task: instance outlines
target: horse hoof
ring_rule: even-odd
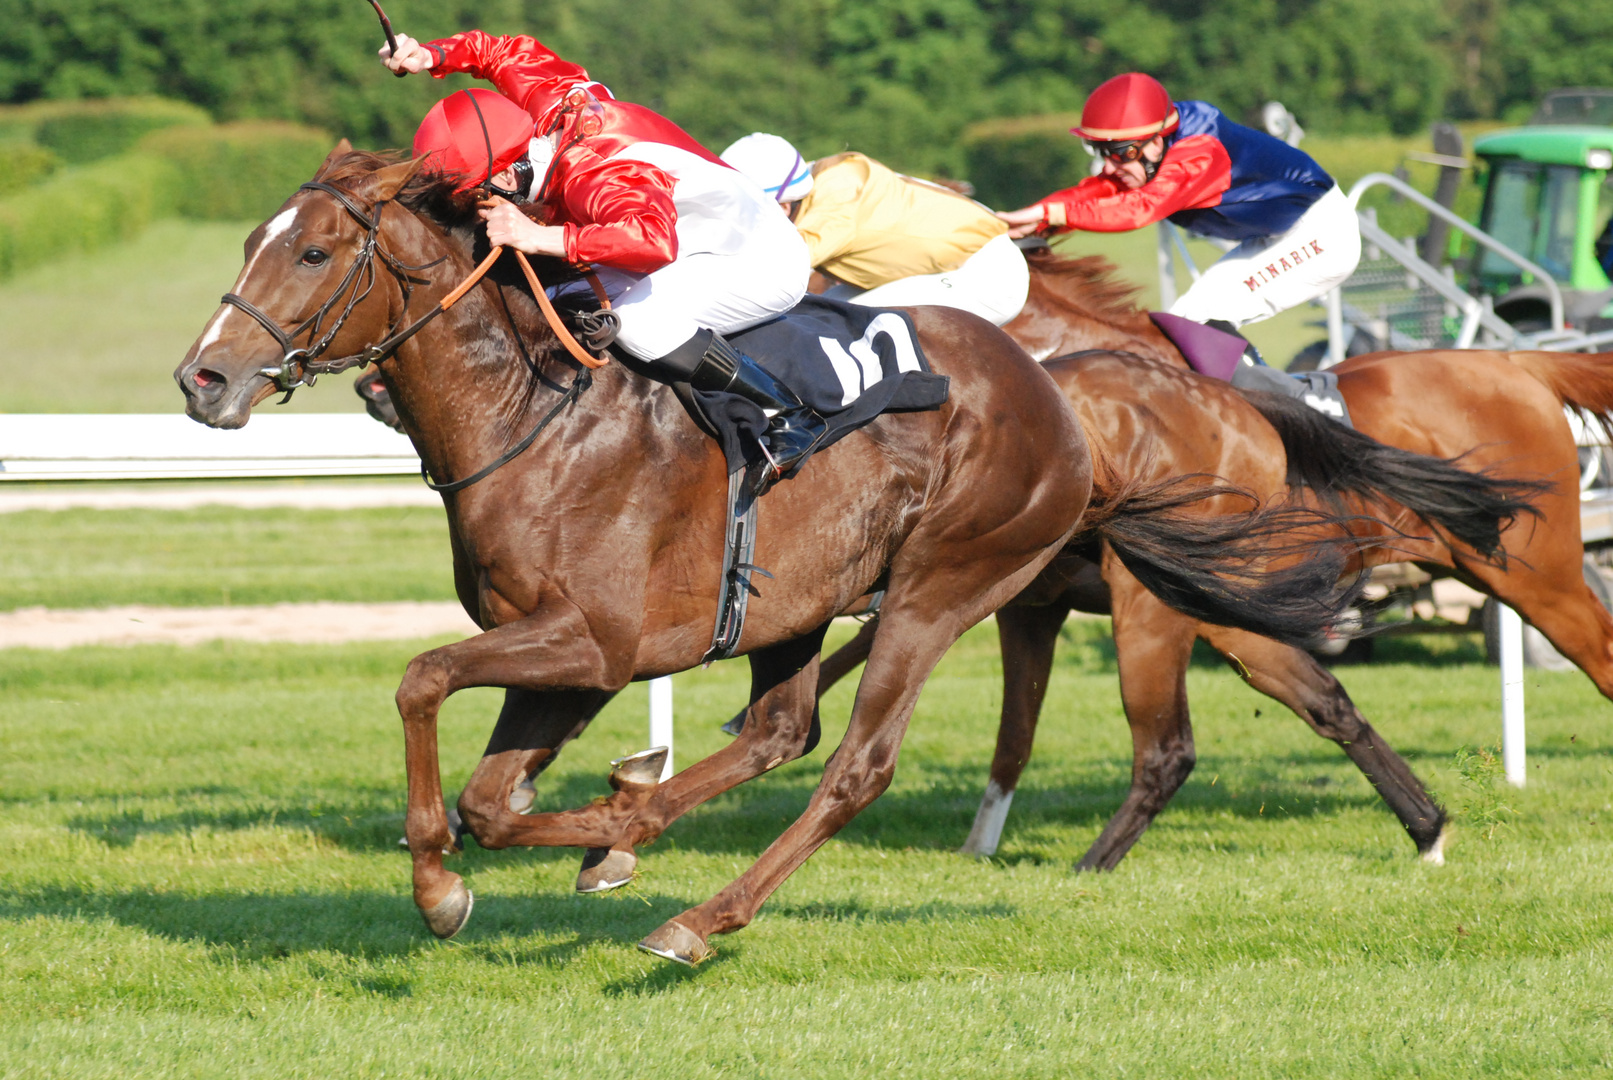
[[[1432,866],[1445,866],[1445,860],[1443,849],[1451,829],[1447,827],[1442,829],[1432,844],[1420,854],[1421,861]]]
[[[743,710],[721,726],[720,731],[734,737],[740,736],[744,729],[748,710]]]
[[[655,747],[612,762],[612,770],[609,779],[614,789],[650,787],[659,784],[669,752],[667,747]]]
[[[469,919],[474,904],[473,895],[465,887],[462,880],[458,880],[446,897],[431,908],[422,910],[422,914],[431,932],[440,939],[450,939],[460,931]]]
[[[630,851],[601,848],[591,848],[586,852],[576,886],[576,891],[585,894],[606,892],[631,883],[637,863],[636,855]]]
[[[511,812],[517,814],[524,814],[530,809],[535,800],[535,786],[531,777],[528,777],[515,787],[508,798],[508,805]]]
[[[637,944],[638,948],[650,954],[688,966],[698,965],[716,953],[702,938],[675,920],[670,920]]]

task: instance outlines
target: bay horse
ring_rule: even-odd
[[[469,919],[473,897],[442,860],[458,844],[442,803],[436,717],[448,695],[475,685],[507,691],[487,749],[457,805],[467,829],[484,847],[575,846],[630,873],[635,850],[692,807],[811,749],[820,644],[830,620],[864,593],[884,588],[883,632],[871,650],[849,728],[803,814],[740,877],[709,900],[667,921],[639,944],[653,954],[690,964],[710,955],[709,935],[742,929],[788,875],[888,786],[914,702],[927,675],[957,636],[1023,590],[1082,526],[1092,483],[1090,454],[1080,424],[1042,368],[988,322],[949,309],[915,309],[913,323],[935,370],[951,378],[951,397],[939,410],[885,416],[825,451],[763,499],[756,560],[774,575],[752,598],[738,651],[751,657],[753,720],[742,738],[660,784],[657,759],[636,754],[611,772],[612,797],[568,812],[519,814],[511,801],[626,683],[695,667],[708,648],[717,603],[728,483],[722,451],[690,419],[672,389],[610,364],[589,375],[560,345],[503,262],[438,319],[418,327],[381,366],[393,405],[431,477],[481,481],[444,492],[458,596],[484,633],[415,657],[396,694],[404,730],[414,899],[433,934],[449,938]],[[174,373],[192,418],[221,429],[244,426],[256,404],[319,371],[350,366],[422,310],[410,302],[448,294],[487,250],[471,203],[410,161],[352,150],[344,143],[274,217],[251,233],[237,285]],[[1344,556],[1337,552],[1291,563],[1259,582],[1239,571],[1258,564],[1286,510],[1257,507],[1223,520],[1215,544],[1173,555],[1174,509],[1223,490],[1201,484],[1198,492],[1138,488],[1087,523],[1178,594],[1198,581],[1206,591],[1194,610],[1290,635],[1316,631],[1337,614],[1312,593],[1337,578]],[[317,361],[326,348],[345,360]]]
[[[1563,408],[1577,409],[1607,427],[1613,411],[1613,357],[1558,353],[1434,350],[1360,355],[1333,368],[1356,429],[1389,446],[1459,462],[1462,468],[1529,488],[1532,514],[1517,517],[1501,536],[1506,559],[1485,559],[1438,540],[1400,557],[1452,576],[1514,608],[1591,678],[1603,695],[1613,699],[1613,619],[1583,581],[1577,448]],[[1414,830],[1372,759],[1382,743],[1334,676],[1304,650],[1250,633],[1183,619],[1131,585],[1107,563],[1084,578],[1091,588],[1069,590],[1042,609],[1012,608],[1000,619],[1006,685],[1001,726],[986,793],[964,851],[994,853],[1012,795],[1027,762],[1060,624],[1067,610],[1102,610],[1107,599],[1130,623],[1124,650],[1116,627],[1117,651],[1136,651],[1160,664],[1155,678],[1126,691],[1126,661],[1122,661],[1123,696],[1135,746],[1132,785],[1123,805],[1078,865],[1091,870],[1115,867],[1184,781],[1195,763],[1184,678],[1193,640],[1202,637],[1255,689],[1287,706],[1322,736],[1339,743],[1395,809],[1426,861],[1443,862],[1443,835]],[[1032,278],[1025,310],[1004,329],[1038,359],[1093,349],[1123,350],[1184,370],[1187,362],[1134,301],[1136,288],[1116,279],[1113,266],[1100,257],[1067,258],[1045,249],[1027,253]],[[1296,435],[1293,405],[1270,395],[1250,394],[1268,420],[1278,418],[1286,442]],[[1409,518],[1380,503],[1385,518],[1414,532]]]
[[[1096,350],[1044,362],[1082,422],[1095,460],[1093,503],[1101,504],[1114,490],[1196,470],[1211,472],[1268,501],[1291,490],[1332,503],[1350,501],[1393,522],[1362,515],[1347,526],[1362,542],[1353,570],[1387,562],[1450,556],[1487,564],[1501,555],[1502,531],[1528,515],[1544,484],[1519,478],[1499,479],[1381,445],[1288,398],[1244,392],[1153,358]],[[1108,869],[1116,865],[1194,766],[1194,749],[1187,711],[1185,677],[1194,636],[1206,636],[1253,686],[1303,696],[1301,715],[1318,734],[1339,744],[1374,786],[1426,859],[1441,860],[1446,816],[1412,771],[1353,705],[1338,682],[1304,651],[1241,629],[1199,624],[1190,616],[1165,608],[1104,545],[1065,551],[997,616],[1004,670],[1002,720],[988,788],[964,852],[994,854],[1019,775],[1027,762],[1060,628],[1072,609],[1111,615],[1125,712],[1132,726],[1135,750],[1132,793],[1078,865],[1082,869]],[[820,693],[859,664],[876,638],[877,618],[820,666]],[[1304,667],[1310,684],[1269,683],[1273,655]],[[743,729],[743,712],[725,730]]]

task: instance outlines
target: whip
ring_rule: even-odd
[[[392,55],[395,59],[397,53],[397,42],[393,28],[388,17],[377,0],[368,0],[378,17]],[[395,71],[394,76],[400,78],[404,77],[407,73],[403,71]]]

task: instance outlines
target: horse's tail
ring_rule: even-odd
[[[1293,398],[1262,391],[1243,391],[1245,397],[1277,431],[1286,450],[1289,488],[1309,487],[1334,512],[1344,511],[1343,496],[1353,495],[1372,502],[1389,502],[1403,506],[1483,556],[1505,565],[1500,534],[1523,514],[1540,515],[1533,501],[1553,487],[1549,481],[1505,477],[1458,468],[1461,457],[1448,460],[1425,456],[1389,446],[1326,417]]]
[[[1231,626],[1295,644],[1312,642],[1356,601],[1367,579],[1360,573],[1341,583],[1353,555],[1382,541],[1356,539],[1348,531],[1349,518],[1285,502],[1262,507],[1254,495],[1199,474],[1148,484],[1133,484],[1103,495],[1096,491],[1075,544],[1101,537],[1145,588],[1171,607],[1201,621]],[[1184,513],[1190,505],[1220,495],[1240,496],[1254,505],[1247,512],[1216,515]]]
[[[1613,443],[1613,353],[1591,354],[1540,352],[1515,352],[1506,354],[1509,360],[1547,387],[1565,407],[1575,409],[1585,418],[1598,424]]]

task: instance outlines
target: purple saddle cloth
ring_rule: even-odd
[[[1248,343],[1242,338],[1188,319],[1161,312],[1149,312],[1149,316],[1158,328],[1177,346],[1192,369],[1201,374],[1224,381],[1229,381]]]

